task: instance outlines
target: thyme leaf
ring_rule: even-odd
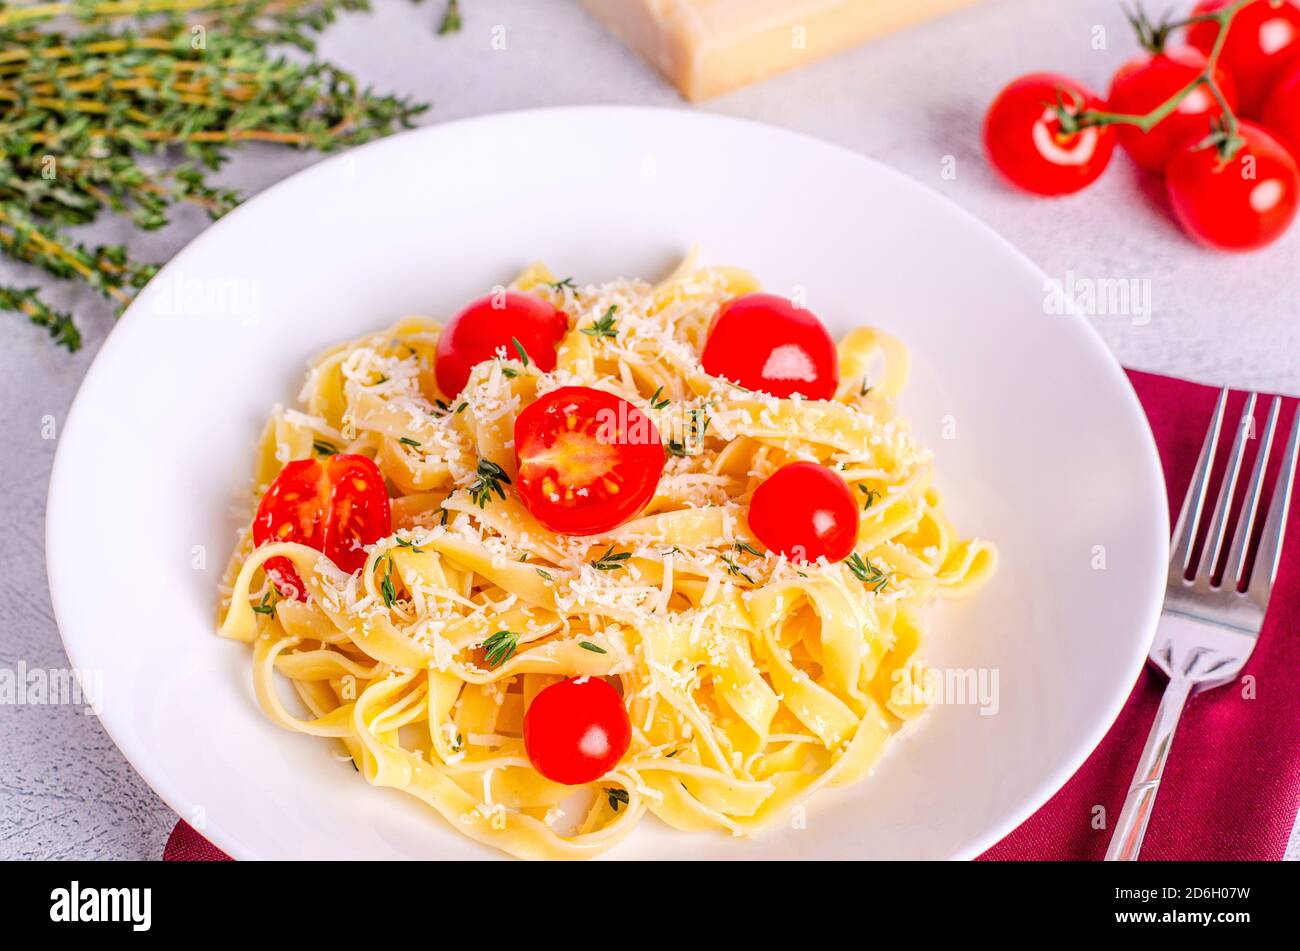
[[[459,7],[459,0],[448,0],[447,6],[441,20],[437,31],[438,35],[443,36],[460,31],[463,25]]]

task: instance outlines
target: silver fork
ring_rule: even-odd
[[[1181,712],[1191,694],[1226,684],[1237,677],[1256,644],[1278,568],[1297,463],[1300,411],[1295,414],[1279,475],[1249,579],[1245,577],[1249,544],[1253,533],[1282,401],[1274,397],[1262,434],[1255,432],[1256,394],[1249,394],[1232,447],[1202,555],[1192,581],[1186,581],[1207,495],[1229,391],[1226,387],[1220,394],[1206,439],[1174,532],[1165,604],[1148,660],[1166,675],[1169,680],[1106,855],[1106,860],[1133,861],[1138,857]],[[1258,435],[1261,441],[1220,584],[1212,582],[1227,537],[1232,508],[1247,443]]]

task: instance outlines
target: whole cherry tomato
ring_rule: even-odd
[[[1263,126],[1286,144],[1294,157],[1300,160],[1300,64],[1283,78],[1276,87],[1264,110],[1262,122]]]
[[[842,478],[831,470],[812,462],[796,462],[781,467],[757,487],[752,496],[748,518],[750,530],[764,546],[795,561],[813,561],[823,556],[834,563],[850,556],[858,538],[859,508],[854,496]]]
[[[1252,118],[1260,117],[1271,90],[1287,68],[1300,59],[1300,5],[1292,0],[1282,0],[1276,6],[1269,0],[1256,0],[1238,12],[1232,22],[1220,56],[1219,65],[1235,81],[1241,113]],[[1219,30],[1216,22],[1202,22],[1189,27],[1186,41],[1208,56],[1212,52]],[[1193,11],[1194,16],[1216,12],[1236,0],[1202,0]]]
[[[1145,115],[1157,108],[1185,88],[1208,68],[1208,60],[1200,51],[1190,47],[1181,47],[1156,55],[1146,54],[1127,63],[1115,75],[1109,95],[1108,111],[1129,115]],[[1147,133],[1132,125],[1117,125],[1120,144],[1143,169],[1156,173],[1162,172],[1170,158],[1189,141],[1203,139],[1211,133],[1213,120],[1224,113],[1208,86],[1203,84],[1188,95],[1174,112]],[[1220,70],[1215,74],[1221,90],[1230,107],[1235,105],[1235,88],[1230,78]]]
[[[1112,127],[1091,127],[1069,133],[1064,133],[1057,108],[1058,103],[1075,116],[1085,109],[1100,108],[1102,104],[1096,95],[1082,85],[1067,77],[1046,73],[1023,76],[1009,84],[994,101],[986,117],[983,130],[984,147],[991,163],[1009,182],[1031,193],[1052,196],[1076,192],[1093,183],[1106,170],[1113,154],[1116,138]]]
[[[367,557],[363,547],[391,534],[390,506],[383,475],[370,458],[353,454],[338,454],[322,459],[294,460],[285,465],[262,498],[251,527],[256,547],[275,542],[297,542],[322,552],[342,570],[351,573],[364,566]],[[265,570],[282,594],[305,598],[305,587],[288,558],[278,557],[267,560]]]
[[[554,370],[556,363],[556,348],[568,329],[568,317],[548,302],[529,294],[512,291],[483,297],[470,303],[450,320],[439,336],[436,352],[435,373],[439,388],[449,397],[454,397],[463,389],[474,365],[493,358],[502,350],[508,359],[520,359],[516,342],[543,373]]]
[[[607,391],[569,385],[549,392],[524,409],[516,419],[513,438],[518,468],[518,492],[524,505],[540,523],[555,532],[579,535],[597,534],[611,529],[639,513],[654,496],[665,462],[661,439],[653,422],[634,405]]]
[[[1259,127],[1244,121],[1239,128],[1246,145],[1232,158],[1224,163],[1216,148],[1187,147],[1170,161],[1167,171],[1167,188],[1176,216],[1187,233],[1204,244],[1221,249],[1239,251],[1255,249],[1271,243],[1287,230],[1300,208],[1300,176],[1295,159],[1283,145]]]
[[[578,785],[597,780],[614,768],[631,745],[631,724],[621,697],[606,681],[596,677],[582,677],[551,684],[537,695],[525,713],[523,727],[525,750],[534,768],[545,777],[556,783]]]
[[[797,393],[809,399],[831,399],[834,395],[839,382],[838,357],[834,341],[815,315],[784,298],[764,293],[742,295],[724,303],[713,318],[701,357],[705,373],[727,379],[749,389],[761,391],[782,398],[787,398]]]

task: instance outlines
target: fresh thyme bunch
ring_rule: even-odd
[[[313,36],[342,12],[368,10],[368,0],[76,0],[17,3],[0,0],[0,251],[55,277],[85,282],[121,309],[152,276],[158,266],[133,261],[124,245],[89,247],[72,238],[66,229],[94,221],[104,211],[128,215],[140,229],[160,228],[177,202],[195,203],[216,219],[240,201],[237,193],[211,184],[208,177],[240,142],[264,142],[330,151],[368,141],[407,126],[425,106],[361,88],[349,73],[313,57]],[[56,342],[75,352],[82,340],[70,315],[48,306],[36,289],[0,286],[0,309],[19,313],[47,329]],[[282,55],[290,47],[300,52],[293,58]]]

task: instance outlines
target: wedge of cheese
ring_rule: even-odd
[[[587,9],[668,78],[690,100],[706,99],[828,56],[863,41],[972,4],[979,0],[580,0]]]

